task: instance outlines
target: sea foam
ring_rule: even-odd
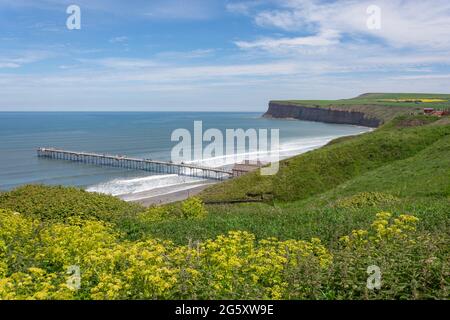
[[[129,195],[146,191],[155,190],[155,194],[162,195],[156,189],[164,190],[166,194],[175,192],[181,190],[186,190],[197,186],[206,180],[192,177],[173,175],[152,175],[130,179],[116,179],[89,187],[86,191],[96,192],[118,196]],[[279,159],[284,159],[307,152],[320,147],[340,136],[328,136],[326,137],[292,139],[280,144],[279,153]],[[229,166],[233,165],[235,159],[235,155],[226,155],[221,157],[216,157],[191,162],[204,166],[212,167]],[[259,160],[267,163],[275,161],[274,155],[264,152],[255,152],[242,154],[246,159],[253,160]],[[132,196],[127,196],[126,199],[135,200]]]

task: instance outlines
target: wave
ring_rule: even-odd
[[[207,158],[207,159],[191,161],[188,163],[211,167],[223,167],[232,165],[245,160],[254,161],[259,161],[264,163],[268,163],[284,159],[307,152],[308,151],[318,148],[326,144],[332,140],[341,136],[324,136],[326,137],[305,138],[290,140],[280,144],[278,154],[274,154],[269,151],[239,152],[233,154]]]
[[[129,179],[116,179],[103,183],[98,184],[87,188],[87,191],[96,192],[117,196],[129,195],[125,198],[127,201],[136,200],[130,195],[152,190],[155,190],[155,195],[163,195],[154,189],[165,190],[163,194],[167,194],[182,190],[186,190],[198,186],[198,184],[207,181],[206,179],[174,175],[153,175]],[[226,167],[236,163],[236,159],[247,160],[257,160],[268,163],[284,159],[307,152],[325,145],[332,140],[344,135],[329,136],[312,138],[303,138],[286,141],[280,144],[278,157],[268,152],[247,152],[208,158],[198,161],[190,161],[193,163],[210,167]],[[362,129],[358,134],[368,131]]]
[[[167,187],[169,187],[204,181],[204,179],[176,175],[173,174],[169,175],[153,175],[144,177],[129,179],[116,179],[89,187],[86,190],[90,192],[97,192],[116,196],[136,193]]]

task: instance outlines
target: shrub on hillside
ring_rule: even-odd
[[[182,216],[185,218],[201,218],[206,216],[207,215],[207,211],[201,199],[196,197],[192,197],[182,202],[181,208]]]
[[[0,208],[8,209],[45,220],[49,219],[53,219],[62,221],[73,216],[113,221],[128,216],[133,216],[144,209],[141,206],[133,204],[127,203],[115,197],[96,193],[92,193],[79,189],[70,187],[54,186],[29,185],[4,193],[0,194]]]
[[[256,241],[255,236],[246,232],[233,232],[196,245],[177,246],[170,242],[151,239],[137,242],[119,241],[120,235],[104,222],[84,220],[72,221],[68,224],[58,222],[40,225],[33,219],[1,210],[0,215],[0,239],[12,249],[2,256],[2,261],[8,268],[4,278],[0,280],[0,299],[149,299],[182,298],[204,299],[213,298],[254,298],[267,299],[284,297],[287,285],[283,279],[285,270],[295,268],[300,264],[314,264],[316,269],[327,269],[332,262],[332,258],[327,249],[315,238],[311,242],[294,240],[282,241],[271,239]],[[73,290],[67,286],[67,269],[74,265],[81,269],[80,290]],[[7,224],[11,225],[7,228],[2,228]]]
[[[447,244],[448,238],[415,231],[418,218],[405,214],[393,219],[390,213],[383,212],[378,214],[376,219],[368,230],[354,230],[351,235],[345,236],[340,239],[341,245],[339,249],[333,252],[335,259],[329,285],[334,288],[333,297],[343,299],[442,299],[448,296],[448,277],[450,270],[449,258],[450,254]],[[371,290],[367,286],[369,265],[378,267],[381,273],[381,288]]]
[[[400,200],[392,195],[387,193],[377,192],[361,192],[349,197],[347,197],[340,199],[335,203],[335,207],[345,209],[357,209],[362,207],[371,206],[376,206],[382,204],[389,204]]]
[[[417,220],[414,216],[403,215],[393,219],[389,213],[380,213],[370,228],[366,230],[355,230],[350,235],[342,237],[339,246],[331,249],[324,246],[319,239],[278,241],[275,237],[258,241],[252,233],[236,231],[193,245],[177,246],[171,242],[152,239],[137,241],[123,241],[112,225],[103,222],[72,218],[67,223],[57,222],[40,222],[33,218],[17,214],[11,211],[0,210],[0,264],[3,277],[0,281],[0,299],[359,299],[444,298],[448,297],[449,251],[445,238],[439,239],[417,232],[415,227]],[[379,266],[382,273],[382,289],[370,291],[367,287],[367,267],[371,265]],[[81,273],[80,288],[69,287],[67,271],[70,266],[79,266]]]
[[[149,223],[173,219],[187,219],[202,218],[207,215],[207,211],[203,202],[200,198],[192,197],[180,203],[169,204],[161,206],[153,206],[142,212],[138,216],[138,220],[143,223]]]
[[[153,206],[138,214],[138,218],[139,222],[144,223],[150,223],[154,222],[161,221],[168,218],[168,208],[164,206]]]

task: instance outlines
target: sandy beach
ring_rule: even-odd
[[[193,183],[187,186],[182,190],[174,190],[171,192],[169,188],[162,188],[136,193],[117,196],[126,201],[138,203],[146,207],[154,205],[168,204],[169,203],[186,200],[186,199],[199,193],[208,187],[216,183],[218,183],[214,181],[208,181],[200,183]]]
[[[161,205],[185,200],[190,197],[198,194],[208,187],[214,184],[220,183],[219,181],[209,180],[204,180],[188,183],[184,183],[178,186],[173,185],[164,187],[150,189],[150,190],[125,194],[116,196],[127,202],[135,202],[147,207],[154,205]],[[318,142],[309,143],[305,141],[303,148],[296,150],[297,152],[287,155],[282,156],[280,159],[287,159],[321,147],[325,145],[330,141],[340,136],[336,136],[336,137],[324,139]],[[343,135],[341,136],[350,136],[357,135],[373,130],[370,128],[365,128],[365,130],[353,134]]]

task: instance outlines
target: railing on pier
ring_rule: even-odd
[[[89,164],[122,168],[134,170],[140,170],[165,174],[173,174],[216,180],[224,180],[233,177],[233,172],[217,168],[213,168],[181,163],[182,164],[168,162],[134,158],[124,156],[70,151],[63,150],[52,148],[38,148],[37,153],[38,157],[79,162]]]

